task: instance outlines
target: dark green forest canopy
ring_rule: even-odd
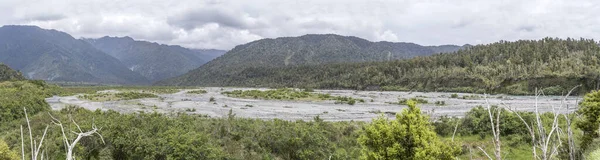
[[[281,67],[249,67],[235,74],[211,74],[209,78],[198,80],[198,78],[182,77],[172,80],[172,84],[215,86],[279,87],[343,88],[348,89],[412,90],[433,91],[446,91],[490,93],[531,94],[536,88],[543,90],[548,94],[565,94],[568,90],[577,85],[582,84],[581,93],[598,88],[600,76],[600,48],[595,40],[587,39],[571,39],[545,38],[540,40],[521,40],[513,42],[503,41],[490,44],[475,46],[452,53],[385,62],[343,63],[320,65],[312,65]]]
[[[25,79],[20,72],[16,71],[12,69],[8,66],[4,64],[0,63],[0,81],[18,80],[23,80]]]

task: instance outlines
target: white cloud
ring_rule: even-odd
[[[592,0],[533,0],[529,1],[515,0],[496,1],[492,0],[315,0],[249,0],[183,0],[175,1],[153,0],[54,0],[50,1],[28,0],[0,0],[0,25],[15,24],[33,25],[65,31],[75,37],[128,36],[139,39],[196,48],[208,48],[229,49],[237,45],[263,38],[272,38],[284,36],[296,36],[313,33],[330,33],[361,37],[374,41],[396,41],[413,42],[425,45],[490,43],[500,40],[537,39],[548,36],[555,37],[580,37],[600,39],[600,19],[596,18],[600,13],[600,2]]]

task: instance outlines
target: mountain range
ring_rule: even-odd
[[[34,26],[20,26],[10,25],[0,27],[0,62],[20,72],[27,78],[61,82],[81,82],[106,84],[144,85],[154,83],[160,85],[215,85],[224,84],[223,80],[236,81],[244,70],[255,68],[272,68],[319,65],[342,63],[372,62],[389,61],[432,55],[438,53],[453,52],[469,46],[444,45],[440,46],[424,46],[412,43],[396,42],[373,42],[356,37],[331,34],[312,34],[296,37],[284,37],[272,39],[264,39],[237,46],[230,51],[226,51],[210,49],[190,49],[174,45],[167,45],[144,41],[136,40],[130,37],[104,37],[93,39],[89,38],[75,39],[70,35],[61,31],[44,29]]]
[[[83,39],[102,51],[122,62],[130,70],[142,75],[147,79],[152,82],[181,75],[193,69],[197,68],[201,65],[215,58],[225,52],[221,50],[192,50],[179,46],[165,45],[143,41],[137,41],[129,37],[104,37],[96,39]]]
[[[281,67],[268,67],[264,65],[256,65],[244,68],[237,68],[230,74],[206,67],[211,66],[211,62],[183,76],[166,81],[166,84],[185,85],[264,87],[278,88],[283,87],[306,88],[371,90],[458,92],[467,93],[504,93],[518,95],[544,94],[549,95],[565,95],[574,87],[579,86],[572,94],[581,94],[600,89],[600,47],[596,41],[589,39],[573,39],[546,38],[537,40],[521,40],[512,42],[502,41],[489,44],[472,46],[450,53],[439,54],[392,61],[345,63],[333,63],[318,65],[293,65]],[[213,61],[217,62],[220,58],[226,58],[227,54]]]
[[[145,84],[150,82],[139,74],[131,71],[117,59],[108,55],[94,47],[85,41],[76,39],[66,33],[54,30],[48,30],[33,26],[4,26],[0,28],[0,61],[14,69],[20,71],[27,77],[31,79],[38,79],[50,81],[61,81],[84,82],[102,83],[123,84]]]
[[[182,76],[162,81],[156,84],[161,85],[219,85],[225,83],[221,80],[228,80],[235,81],[244,69],[256,67],[274,68],[291,66],[314,65],[337,63],[371,62],[382,61],[387,61],[410,58],[418,56],[427,56],[444,52],[453,52],[468,46],[445,45],[443,46],[422,46],[414,43],[392,42],[373,42],[353,36],[343,36],[331,34],[324,34],[322,35],[312,34],[296,37],[285,37],[273,39],[264,39],[237,46],[222,56],[211,61],[197,69],[193,70]]]
[[[83,82],[107,84],[115,84],[138,85],[149,84],[155,81],[180,75],[205,63],[225,51],[215,50],[204,51],[200,50],[193,50],[177,46],[163,45],[155,43],[134,40],[128,37],[119,38],[113,37],[104,37],[97,39],[76,39],[66,33],[55,30],[42,29],[36,26],[23,26],[7,25],[0,28],[0,62],[22,72],[26,78],[50,81],[69,82]]]

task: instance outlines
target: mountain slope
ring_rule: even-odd
[[[223,50],[211,49],[190,49],[195,52],[197,53],[195,55],[202,59],[206,59],[206,60],[210,61],[225,54],[228,51]]]
[[[16,80],[23,80],[25,79],[20,72],[14,70],[7,66],[8,65],[2,64],[0,62],[0,83],[1,81]]]
[[[143,41],[137,41],[129,37],[124,37],[120,38],[116,37],[103,37],[98,39],[83,39],[95,47],[116,58],[126,65],[129,69],[142,75],[151,81],[156,81],[181,75],[196,68],[212,59],[209,57],[204,57],[197,52],[189,49],[178,46],[164,45]]]
[[[436,53],[436,49],[411,43],[372,42],[359,38],[328,34],[326,35],[308,35],[297,37],[288,37],[273,39],[264,39],[237,46],[225,54],[202,66],[180,77],[160,82],[157,84],[180,85],[221,85],[223,79],[231,79],[237,76],[243,69],[255,67],[279,67],[305,65],[317,65],[333,63],[354,62],[384,61],[431,55]],[[455,50],[461,49],[461,46],[454,46]]]
[[[47,30],[34,26],[4,26],[0,28],[0,61],[17,70],[20,70],[27,78],[52,81],[85,82],[120,84],[144,84],[149,82],[145,78],[138,74],[129,70],[116,59],[95,48],[85,41],[75,39],[71,36],[65,33],[54,30]]]
[[[395,90],[447,91],[460,92],[526,94],[533,94],[537,88],[547,94],[561,95],[567,93],[573,86],[582,85],[577,92],[581,93],[600,88],[600,48],[596,41],[584,39],[579,40],[546,38],[539,40],[523,40],[512,42],[503,41],[485,45],[478,45],[452,53],[385,62],[343,63],[333,64],[293,66],[275,68],[271,67],[253,67],[242,69],[235,75],[227,77],[218,77],[218,82],[210,85],[225,86],[270,87],[300,87]],[[195,77],[182,77],[176,80],[177,84],[195,84]]]

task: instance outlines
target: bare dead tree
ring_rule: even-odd
[[[552,110],[553,117],[551,127],[549,131],[547,131],[541,119],[538,102],[539,96],[543,95],[543,92],[539,92],[536,88],[535,99],[535,119],[531,125],[521,116],[519,112],[514,110],[509,107],[506,107],[518,117],[525,125],[528,130],[530,135],[532,139],[532,152],[534,159],[548,160],[553,158],[558,155],[558,150],[562,142],[561,138],[562,130],[559,125],[560,109],[563,107],[566,100],[578,86],[576,86],[568,92],[563,99],[560,107],[551,106]],[[571,112],[567,104],[567,112],[563,115],[567,121],[567,135],[569,147],[569,155],[571,160],[575,160],[574,153],[574,146],[573,133],[571,127],[571,121],[568,115]],[[540,150],[540,155],[538,155],[537,150]]]
[[[49,126],[47,125],[40,140],[39,139],[39,144],[36,143],[38,143],[36,139],[35,141],[34,139],[31,128],[30,123],[26,109],[27,108],[23,108],[27,124],[27,126],[29,134],[31,153],[31,160],[37,160],[40,155],[40,150],[44,140]],[[23,127],[21,124],[21,145],[22,159],[25,160],[24,138],[23,133]],[[41,160],[43,160],[43,154],[40,159]]]
[[[52,123],[53,123],[61,128],[62,136],[63,134],[63,139],[65,146],[66,150],[67,148],[66,160],[74,160],[73,151],[78,142],[84,137],[86,137],[91,136],[95,134],[99,136],[102,141],[102,143],[105,143],[103,138],[101,134],[97,132],[101,129],[97,128],[93,122],[91,130],[84,132],[78,124],[70,117],[71,120],[73,124],[77,127],[78,131],[79,132],[71,131],[71,132],[77,136],[75,139],[71,140],[70,141],[68,137],[67,139],[67,134],[61,121],[54,117],[49,113],[48,113],[52,119]]]
[[[572,125],[573,118],[577,116],[573,116],[569,117],[569,113],[571,113],[570,109],[570,105],[565,103],[567,99],[572,93],[576,88],[581,87],[581,85],[579,85],[574,87],[564,96],[564,97],[561,102],[562,107],[563,106],[566,106],[566,114],[563,114],[564,117],[566,122],[567,134],[568,151],[569,155],[569,160],[575,160],[575,152],[576,152],[575,148],[575,144],[574,140],[573,131],[571,127]]]
[[[494,152],[496,160],[502,160],[501,149],[500,130],[499,122],[500,120],[501,111],[499,108],[495,108],[494,112],[497,111],[496,116],[494,121],[494,118],[492,108],[487,98],[487,94],[486,93],[485,97],[487,108],[488,113],[492,130],[493,138],[493,143],[495,148]],[[481,148],[480,149],[483,151]]]

